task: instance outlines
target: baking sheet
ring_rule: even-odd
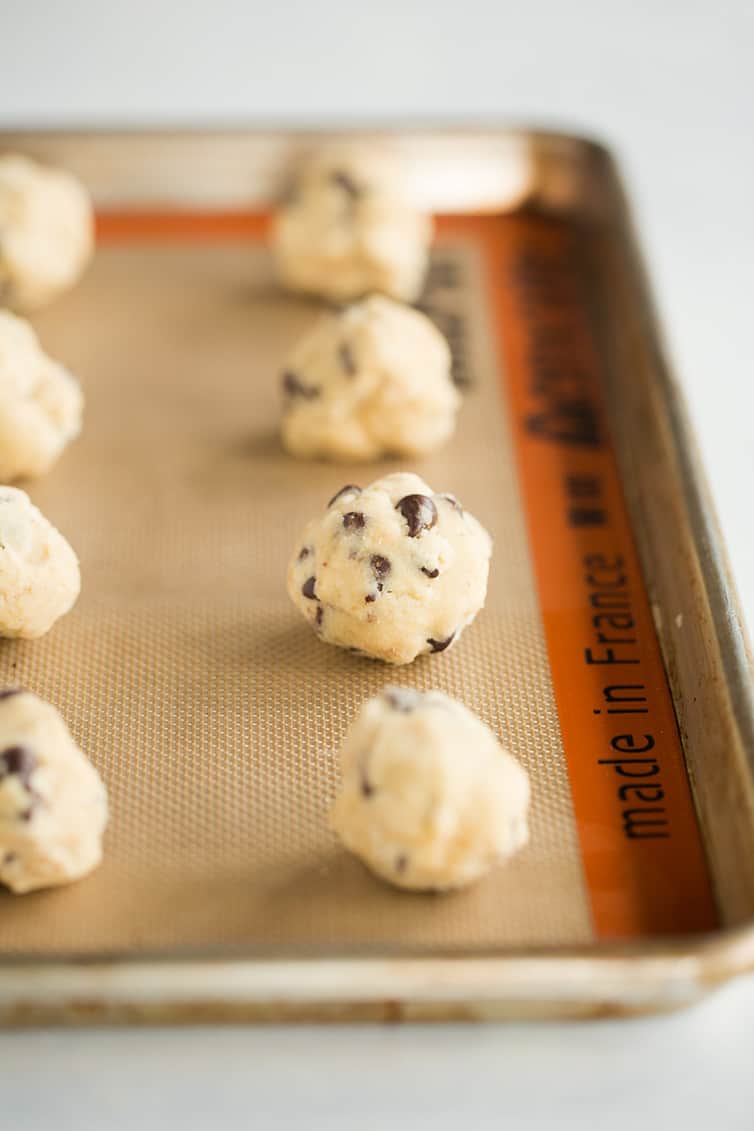
[[[278,294],[263,245],[263,208],[299,138],[294,135],[30,135],[4,142],[82,171],[105,206],[97,262],[80,287],[36,320],[46,347],[83,377],[87,395],[87,431],[53,474],[30,492],[81,554],[84,588],[78,607],[44,641],[0,644],[0,679],[25,684],[56,702],[107,779],[114,811],[104,868],[74,889],[0,899],[0,1013],[5,1019],[239,1016],[519,1016],[648,1008],[682,1002],[754,960],[750,933],[691,934],[665,945],[640,918],[619,952],[599,945],[583,861],[584,819],[577,820],[569,783],[578,749],[564,754],[527,519],[509,388],[511,353],[498,339],[490,261],[475,233],[479,219],[527,205],[595,236],[591,295],[604,384],[627,494],[679,717],[722,924],[745,924],[754,904],[747,863],[752,836],[750,724],[729,583],[707,536],[693,463],[677,464],[688,443],[662,369],[612,170],[603,154],[574,139],[518,132],[397,134],[395,140],[414,161],[418,198],[457,213],[442,225],[430,280],[429,306],[456,346],[456,373],[467,396],[455,442],[433,458],[411,464],[437,488],[456,491],[497,538],[488,607],[454,650],[397,671],[322,646],[288,606],[281,579],[288,554],[302,523],[345,481],[365,481],[405,463],[356,468],[292,464],[276,442],[276,376],[291,339],[316,313],[316,305]],[[533,842],[518,858],[474,889],[445,898],[394,893],[342,853],[325,828],[324,815],[336,784],[332,750],[362,698],[395,679],[420,687],[439,686],[477,710],[526,763],[534,781]],[[668,588],[664,536],[675,539],[674,575]],[[715,584],[727,593],[726,618],[712,615]],[[683,647],[673,630],[679,608],[692,631]],[[691,930],[715,924],[708,907]],[[678,608],[663,620],[670,596]],[[722,670],[734,700],[723,695]]]

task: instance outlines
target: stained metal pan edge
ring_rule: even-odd
[[[204,959],[79,963],[17,963],[0,969],[0,1020],[5,1025],[194,1022],[201,1021],[488,1020],[551,1017],[588,1018],[626,1016],[679,1009],[688,1006],[736,974],[754,968],[754,931],[730,931],[689,944],[667,943],[563,951],[466,958],[280,960]]]
[[[690,1004],[729,978],[754,969],[754,921],[696,938],[541,951],[516,951],[482,957],[285,959],[196,957],[114,961],[16,961],[0,966],[0,1022],[6,1024],[268,1020],[431,1020],[619,1016],[679,1008]],[[644,343],[651,350],[658,401],[670,429],[683,492],[683,502],[716,635],[731,702],[731,719],[750,777],[754,778],[754,700],[751,677],[751,653],[715,513],[700,465],[682,397],[665,360],[654,305],[618,175],[610,154],[600,146],[575,136],[484,128],[474,132],[510,138],[536,155],[567,151],[597,178],[599,191],[618,210],[626,284],[642,320]],[[56,147],[51,138],[68,144],[85,137],[106,139],[104,132],[54,134],[26,131],[0,134],[0,148],[18,146],[45,154]],[[661,628],[660,636],[673,682],[674,642]]]

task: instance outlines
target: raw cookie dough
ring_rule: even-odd
[[[21,311],[37,309],[74,284],[89,260],[93,249],[93,219],[91,203],[83,186],[67,172],[41,165],[20,155],[0,154],[0,304]]]
[[[281,428],[284,445],[295,456],[353,460],[373,460],[385,454],[411,455],[429,452],[444,443],[452,433],[461,399],[450,378],[451,356],[446,340],[424,314],[377,294],[336,314],[324,315],[291,355],[282,378],[284,409]]]
[[[48,631],[59,617],[69,611],[77,599],[80,589],[80,574],[77,558],[67,541],[33,504],[26,493],[13,487],[0,487],[0,637],[37,638]]]
[[[93,870],[101,860],[101,842],[108,815],[106,791],[96,770],[76,745],[57,709],[31,693],[18,690],[0,691],[0,882],[18,893],[68,883]]]
[[[360,857],[373,871],[397,886],[412,889],[449,889],[464,886],[522,847],[527,841],[528,775],[515,759],[501,747],[492,731],[464,706],[436,690],[425,693],[390,687],[366,703],[351,727],[341,750],[342,789],[331,810],[331,824],[347,848]]]
[[[412,474],[392,474],[363,489],[352,485],[343,488],[331,501],[324,513],[308,524],[297,543],[287,574],[288,595],[323,640],[393,664],[409,663],[422,653],[442,652],[452,645],[484,605],[492,543],[483,526],[451,495],[436,495],[422,479]]]
[[[282,283],[293,289],[320,295],[336,302],[346,302],[375,290],[405,301],[415,301],[422,288],[432,231],[432,220],[410,204],[402,168],[390,153],[381,148],[342,144],[325,148],[305,161],[276,216],[273,231],[273,246]]]
[[[79,384],[64,368],[44,353],[32,328],[26,321],[0,309],[0,482],[7,482],[27,476],[41,475],[54,464],[68,442],[77,436],[81,427],[83,399]]]

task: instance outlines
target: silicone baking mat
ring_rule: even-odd
[[[583,232],[572,224],[531,214],[442,219],[423,304],[450,338],[464,403],[454,441],[432,458],[358,466],[296,463],[284,454],[277,437],[278,375],[290,345],[320,309],[276,290],[265,242],[264,215],[103,214],[96,262],[79,288],[35,320],[45,347],[83,378],[87,400],[86,432],[48,479],[30,486],[32,497],[69,538],[82,559],[83,593],[75,610],[41,641],[0,644],[0,679],[31,688],[57,704],[107,781],[113,810],[102,869],[75,887],[20,898],[0,894],[0,954],[126,954],[242,950],[249,953],[441,953],[559,945],[707,930],[716,919],[678,735],[610,444],[590,317]],[[445,690],[479,713],[525,764],[532,778],[531,842],[520,855],[469,890],[444,897],[395,893],[343,852],[326,827],[326,813],[337,786],[336,746],[361,701],[389,682]],[[452,490],[492,533],[495,544],[487,607],[453,650],[395,670],[322,645],[290,606],[284,591],[284,569],[300,528],[344,482],[365,482],[398,468],[417,470],[437,491]]]

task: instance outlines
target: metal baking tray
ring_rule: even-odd
[[[68,889],[0,899],[0,1020],[6,1023],[263,1019],[448,1019],[628,1014],[683,1006],[754,963],[754,735],[750,665],[739,610],[678,390],[669,375],[618,174],[606,150],[579,138],[520,130],[436,130],[379,132],[404,155],[417,201],[437,215],[437,232],[423,306],[449,337],[464,402],[456,437],[441,453],[411,464],[438,490],[453,490],[490,529],[496,542],[487,608],[454,649],[397,671],[321,645],[288,604],[283,587],[285,564],[301,526],[343,482],[368,481],[407,462],[354,467],[292,461],[277,442],[278,374],[290,344],[319,308],[277,289],[265,242],[269,215],[295,156],[328,135],[290,132],[6,134],[0,145],[70,168],[88,184],[98,208],[98,255],[81,285],[34,320],[46,348],[82,377],[88,404],[85,433],[53,473],[28,489],[81,555],[83,588],[78,607],[43,640],[0,644],[0,682],[26,685],[56,703],[105,777],[113,804],[105,864],[94,876]],[[446,690],[480,713],[527,765],[533,782],[532,842],[520,855],[470,890],[443,897],[393,892],[341,851],[325,824],[338,776],[333,751],[361,699],[394,681]]]

